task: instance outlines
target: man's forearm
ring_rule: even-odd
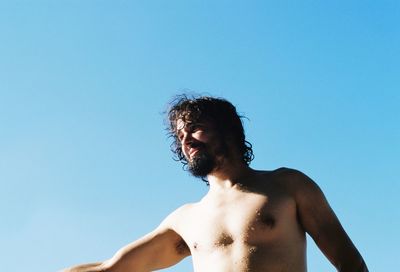
[[[68,268],[61,271],[59,272],[105,272],[105,270],[102,262],[98,262],[100,263],[95,263],[79,265],[74,267]]]
[[[363,272],[369,272],[367,267],[366,264],[362,258],[361,263],[359,269],[356,271]]]
[[[362,258],[361,257],[361,261],[356,265],[350,265],[341,267],[338,271],[341,272],[369,272],[369,271],[366,264]]]

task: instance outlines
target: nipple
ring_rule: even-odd
[[[225,234],[223,234],[218,240],[215,244],[217,246],[222,246],[224,247],[229,245],[233,243],[234,241],[231,235]]]
[[[275,222],[275,218],[271,215],[267,214],[263,216],[262,215],[261,221],[266,225],[267,225],[272,228],[273,226],[274,228]]]

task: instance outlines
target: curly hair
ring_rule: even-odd
[[[200,121],[206,121],[213,124],[224,141],[225,142],[229,139],[231,139],[238,149],[242,161],[248,166],[254,158],[251,142],[246,141],[242,120],[243,116],[238,115],[235,106],[225,99],[206,96],[195,97],[195,96],[190,97],[186,94],[175,96],[169,105],[167,125],[168,136],[172,138],[171,150],[174,154],[174,160],[181,161],[184,167],[188,164],[188,162],[182,151],[181,144],[177,136],[177,121],[181,120],[186,124],[194,124]]]

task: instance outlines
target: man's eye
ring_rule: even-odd
[[[191,132],[195,132],[200,130],[203,128],[201,126],[197,125],[196,126],[192,126],[191,128]]]

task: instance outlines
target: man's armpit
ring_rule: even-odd
[[[180,255],[185,255],[190,254],[190,250],[188,246],[184,240],[182,239],[180,239],[177,243],[176,241],[175,248],[176,252]]]

